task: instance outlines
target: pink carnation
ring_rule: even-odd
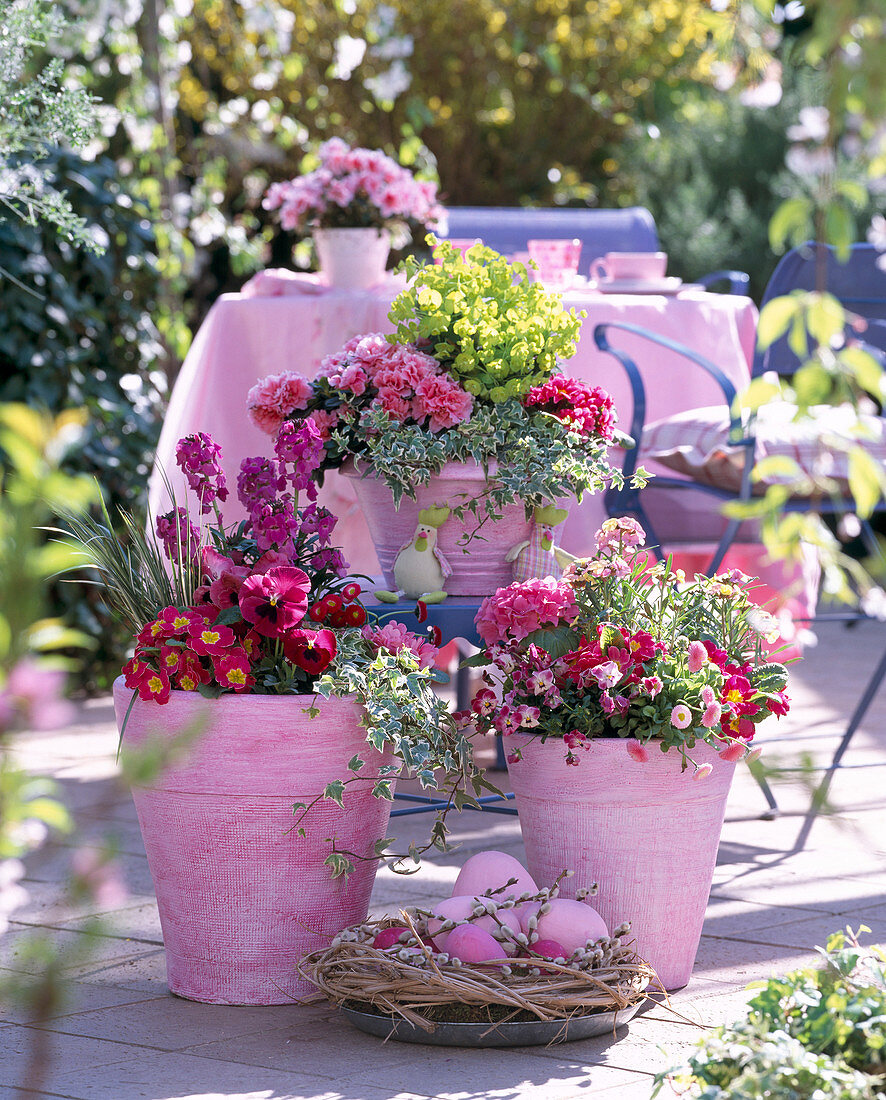
[[[431,432],[437,432],[445,428],[452,427],[470,418],[473,406],[473,397],[456,383],[444,375],[428,377],[421,381],[416,388],[415,406],[420,416],[430,417],[428,427]]]
[[[475,620],[479,634],[487,645],[497,642],[522,640],[544,625],[554,625],[571,622],[578,614],[571,587],[550,577],[542,579],[536,578],[498,589],[494,595],[486,598],[481,605]]]
[[[269,434],[275,434],[283,420],[293,411],[306,408],[313,392],[311,384],[307,378],[295,372],[285,372],[281,374],[267,376],[255,386],[251,388],[247,396],[247,412],[252,422],[261,430]]]
[[[400,423],[405,422],[412,414],[412,403],[396,391],[386,387],[379,390],[375,403],[382,408],[392,421]]]

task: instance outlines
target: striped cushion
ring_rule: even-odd
[[[755,421],[756,460],[778,456],[792,458],[803,472],[811,476],[834,478],[845,487],[848,471],[848,455],[839,447],[860,443],[875,460],[886,466],[886,419],[870,414],[859,414],[860,427],[856,427],[856,412],[851,406],[817,406],[810,410],[810,416],[794,421],[795,407],[786,402],[775,402],[761,408]],[[728,446],[729,419],[724,406],[717,406],[692,410],[651,423],[644,429],[640,450],[640,461],[655,461],[669,469],[705,484],[731,491],[738,491],[744,459],[743,449]],[[754,488],[761,493],[767,484],[791,480],[790,474],[769,475]]]

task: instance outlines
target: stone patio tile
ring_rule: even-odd
[[[165,950],[146,947],[143,952],[129,957],[105,962],[92,962],[71,970],[67,977],[88,983],[110,984],[122,988],[155,995],[167,992]]]
[[[703,935],[700,944],[694,972],[700,976],[733,981],[741,985],[775,973],[783,973],[811,963],[819,957],[812,950],[786,946],[776,946],[737,940],[722,939]]]
[[[28,1061],[28,1053],[35,1038],[36,1029],[24,1027],[4,1028],[3,1041],[0,1045],[0,1096],[12,1096],[15,1088],[20,1084],[38,1087],[46,1091],[66,1092],[65,1078],[68,1073],[86,1072],[90,1073],[99,1067],[106,1066],[133,1056],[133,1049],[124,1044],[44,1032],[49,1044],[49,1059],[45,1079],[39,1082],[23,1080]]]
[[[665,1003],[657,1003],[642,1013],[642,1019],[656,1020],[674,1026],[680,1023],[712,1027],[731,1023],[743,1016],[748,1000],[754,994],[753,990],[743,989],[688,997],[672,996],[670,1009]]]
[[[865,924],[871,929],[871,933],[864,933],[861,940],[863,944],[886,943],[886,909],[880,908],[879,912],[869,910],[865,919],[853,914],[851,918],[832,914],[817,914],[801,919],[770,926],[759,930],[754,939],[761,943],[802,948],[824,947],[829,936],[833,933],[846,929],[848,923],[855,931],[859,924]]]
[[[413,1059],[388,1070],[375,1067],[345,1080],[342,1087],[390,1086],[408,1091],[431,1088],[433,1097],[444,1100],[566,1100],[637,1082],[638,1074],[599,1063],[587,1065],[574,1059],[570,1050],[576,1045],[572,1043],[557,1047],[465,1049],[407,1044],[414,1052]]]
[[[16,925],[11,921],[10,930],[0,939],[0,964],[7,969],[32,974],[40,972],[45,967],[45,960],[39,955],[29,954],[42,939],[65,953],[63,972],[72,978],[81,971],[157,951],[154,944],[142,944],[134,940],[118,939],[101,935],[91,935],[81,932],[50,928],[46,929]]]
[[[886,890],[878,880],[862,876],[839,878],[828,875],[823,867],[818,875],[808,873],[791,875],[774,869],[715,883],[711,890],[712,897],[737,899],[771,905],[814,910],[837,914],[874,906],[886,895]]]
[[[130,894],[112,909],[94,902],[85,903],[78,901],[75,905],[56,884],[27,880],[25,884],[29,896],[27,902],[14,910],[12,917],[17,923],[29,925],[36,924],[56,924],[84,919],[90,916],[109,913],[122,913],[147,905],[157,906],[152,890],[150,894]]]
[[[142,1051],[133,1058],[132,1049],[121,1045],[119,1049],[130,1051],[130,1057],[107,1068],[99,1074],[88,1072],[59,1072],[56,1067],[48,1089],[57,1088],[65,1095],[81,1100],[186,1100],[193,1097],[202,1100],[348,1100],[427,1100],[429,1092],[416,1093],[402,1090],[399,1085],[373,1087],[361,1083],[355,1086],[339,1081],[331,1086],[329,1079],[317,1077],[303,1065],[297,1072],[286,1072],[249,1065],[179,1054]]]
[[[247,1061],[239,1058],[228,1058],[228,1047],[237,1046],[247,1050],[254,1039],[267,1032],[283,1033],[283,1028],[290,1037],[299,1034],[298,1019],[300,1013],[316,1014],[316,1010],[294,1006],[222,1006],[190,1001],[168,994],[131,1003],[122,1014],[112,1007],[76,1013],[52,1021],[45,1025],[48,1029],[69,1034],[116,1040],[158,1051],[178,1051],[217,1043],[217,1050],[210,1052],[215,1060]],[[327,1019],[322,1018],[318,1034],[328,1039],[331,1029]]]
[[[139,905],[115,911],[102,916],[105,927],[104,934],[111,938],[131,939],[157,946],[163,946],[162,931],[156,901],[152,899]],[[59,923],[61,928],[79,929],[84,926],[86,918],[74,917]]]
[[[712,896],[709,901],[703,928],[704,934],[720,937],[745,938],[754,939],[757,935],[747,935],[769,927],[815,915],[817,911],[808,908],[784,906],[769,906],[762,903],[717,896]]]
[[[47,1019],[51,1020],[97,1009],[126,1006],[146,1000],[145,994],[115,986],[74,981],[66,981],[64,985],[64,998],[59,1008]],[[19,1024],[27,1023],[33,1020],[33,1014],[16,1005],[5,1005],[0,1008],[0,1019]],[[0,971],[0,975],[12,973],[9,971]]]
[[[359,1031],[337,1012],[322,1019],[299,1021],[299,1014],[302,1010],[295,1009],[287,1026],[255,1033],[224,1042],[211,1042],[187,1048],[186,1052],[218,1060],[227,1060],[269,1068],[297,1072],[301,1066],[312,1066],[311,1072],[334,1081],[345,1080],[354,1084],[367,1078],[367,1074],[383,1073],[386,1080],[394,1080],[402,1067],[411,1068],[419,1054],[432,1048],[414,1044],[383,1040]],[[327,1059],[332,1041],[335,1049],[334,1063]],[[443,1054],[455,1053],[447,1048],[433,1048]],[[410,1086],[414,1089],[418,1086],[413,1082]],[[431,1088],[426,1081],[423,1087]]]

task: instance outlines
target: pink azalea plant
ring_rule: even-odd
[[[699,739],[715,747],[723,759],[733,761],[750,755],[757,725],[772,714],[780,716],[789,710],[786,667],[767,659],[764,640],[772,635],[776,621],[749,600],[750,579],[736,570],[690,580],[666,562],[653,563],[642,549],[646,535],[635,519],[608,519],[596,536],[597,556],[572,562],[561,581],[550,577],[509,585],[483,601],[475,622],[487,649],[472,663],[485,665],[484,686],[476,693],[470,709],[455,716],[459,724],[502,736],[518,732],[563,739],[567,762],[576,765],[592,739],[605,736],[625,738],[626,751],[639,763],[646,761],[653,741],[663,750],[676,749],[700,779],[711,771],[709,763],[695,767],[690,750]]]
[[[273,183],[265,194],[263,205],[266,210],[279,210],[282,227],[287,230],[302,230],[309,228],[385,227],[398,222],[429,228],[435,228],[445,213],[437,202],[436,183],[416,179],[410,172],[381,151],[349,147],[342,139],[334,138],[321,145],[318,152],[320,164],[314,171],[288,181]]]

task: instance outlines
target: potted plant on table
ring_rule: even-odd
[[[559,361],[573,355],[582,319],[539,283],[529,282],[524,265],[512,265],[492,250],[476,244],[464,256],[444,240],[435,249],[433,265],[403,261],[411,284],[393,301],[389,315],[395,333],[358,336],[323,361],[318,377],[312,380],[292,372],[267,377],[251,390],[247,401],[252,422],[273,435],[286,420],[313,420],[324,438],[325,452],[321,469],[340,469],[353,478],[388,587],[412,597],[424,594],[397,581],[397,555],[417,540],[421,523],[434,529],[424,532],[428,546],[442,558],[445,591],[452,595],[487,595],[512,578],[508,552],[534,538],[534,526],[544,525],[548,512],[564,520],[563,500],[599,490],[620,476],[608,465],[607,448],[616,437],[611,397],[601,389],[557,373]],[[433,511],[450,510],[436,526],[428,522]]]
[[[342,139],[334,138],[319,146],[319,167],[291,180],[271,184],[262,202],[265,210],[279,210],[282,227],[286,230],[311,230],[320,263],[321,276],[332,286],[352,290],[367,289],[382,281],[392,242],[397,247],[407,244],[413,231],[425,231],[438,225],[445,213],[437,203],[436,184],[419,180],[382,151],[349,147]]]
[[[668,990],[686,983],[695,959],[735,762],[757,752],[750,747],[759,722],[788,711],[786,667],[767,659],[762,641],[776,628],[775,620],[748,600],[750,579],[737,571],[690,580],[664,562],[652,564],[642,550],[646,535],[633,518],[609,519],[597,535],[597,556],[572,562],[560,582],[551,577],[512,584],[483,601],[475,622],[487,649],[471,662],[485,667],[486,685],[477,692],[470,710],[455,716],[460,725],[503,736],[531,875],[545,882],[563,866],[574,868],[580,880],[599,883],[595,906],[610,928],[630,918],[639,954],[656,970]]]
[[[130,521],[131,545],[122,547],[107,525],[70,518],[69,526],[104,583],[109,604],[134,630],[136,649],[113,688],[123,745],[165,752],[183,739],[193,738],[187,756],[133,792],[158,899],[171,990],[190,999],[235,1004],[281,1003],[311,988],[294,970],[302,955],[327,943],[338,930],[365,917],[398,773],[412,773],[424,787],[457,789],[478,781],[467,739],[454,727],[443,700],[434,693],[436,647],[399,624],[369,622],[356,584],[330,539],[336,518],[316,504],[313,474],[325,450],[313,421],[286,425],[276,440],[274,458],[247,458],[242,464],[236,490],[249,518],[226,529],[217,503],[228,496],[217,445],[202,432],[179,441],[176,458],[199,502],[201,526],[181,506],[156,521],[157,539],[148,538]],[[431,839],[441,845],[444,824],[436,822]]]

